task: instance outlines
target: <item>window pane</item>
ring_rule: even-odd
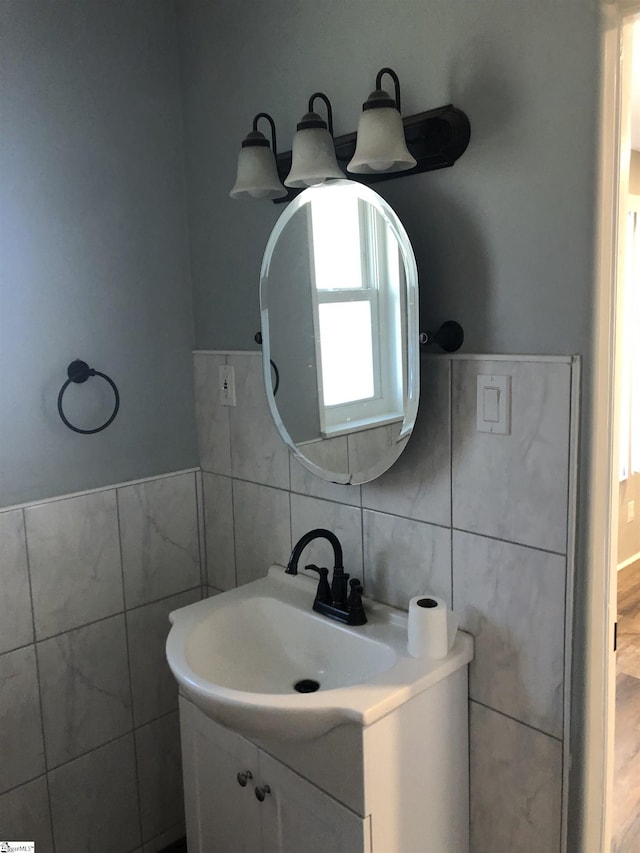
[[[358,198],[350,188],[339,188],[341,194],[340,205],[336,204],[335,194],[320,190],[313,199],[311,207],[312,215],[313,246],[316,286],[318,290],[341,289],[360,289],[363,282]]]
[[[374,393],[374,379],[371,322],[371,305],[367,300],[356,302],[323,303],[319,305],[320,338],[324,405],[330,406],[372,397]]]

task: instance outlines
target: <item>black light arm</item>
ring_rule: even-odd
[[[272,142],[272,149],[275,157],[277,158],[278,154],[277,154],[276,131],[274,120],[268,113],[262,112],[256,115],[253,120],[253,130],[254,132],[258,131],[258,120],[261,118],[265,118],[269,123],[271,128]]]
[[[332,107],[329,99],[323,92],[316,92],[309,98],[308,107],[308,112],[311,113],[315,112],[314,107],[314,102],[316,99],[320,99],[326,104],[328,121],[327,122],[329,132],[333,137],[333,124]]]
[[[395,89],[395,99],[396,109],[401,113],[401,108],[400,85],[398,75],[390,67],[385,67],[379,71],[376,77],[376,90],[382,90],[381,83],[384,74],[390,75],[393,80]]]

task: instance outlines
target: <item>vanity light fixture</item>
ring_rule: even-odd
[[[401,112],[399,77],[391,68],[385,67],[380,70],[376,77],[376,87],[364,103],[358,126],[356,149],[353,157],[347,166],[347,170],[352,173],[363,174],[405,171],[416,166],[417,162],[407,148]],[[382,77],[386,74],[393,79],[395,90],[395,100],[382,88]]]
[[[344,179],[344,173],[337,164],[333,135],[332,109],[328,97],[320,92],[316,92],[309,98],[308,111],[297,125],[297,131],[293,139],[291,169],[284,182],[285,186],[293,188],[303,188],[319,185],[330,179]],[[317,98],[325,102],[327,110],[328,124],[314,111],[314,102]]]
[[[400,90],[398,78],[392,69],[385,67],[376,76],[376,89],[365,102],[357,133],[353,132],[333,138],[332,108],[328,98],[322,92],[315,93],[309,100],[308,112],[297,126],[291,151],[278,154],[275,149],[275,127],[270,116],[260,112],[254,119],[254,130],[245,139],[238,160],[238,177],[230,194],[232,198],[270,198],[276,203],[289,202],[306,188],[334,179],[350,178],[366,185],[452,166],[467,148],[470,138],[470,125],[466,113],[450,104],[404,117],[400,116]],[[272,126],[273,156],[266,139],[257,130],[257,120],[264,116]],[[395,87],[395,99],[380,88],[385,73],[393,79]],[[313,109],[316,98],[326,103],[328,123],[324,121]]]
[[[275,125],[271,116],[266,113],[258,113],[253,120],[253,130],[244,139],[238,157],[237,174],[235,183],[230,193],[230,197],[236,199],[247,198],[260,199],[265,198],[278,199],[287,195],[287,191],[281,182],[276,163],[277,154]],[[262,118],[266,119],[271,126],[272,142],[272,148],[266,138],[257,128],[258,121]]]

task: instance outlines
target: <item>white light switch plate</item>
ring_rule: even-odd
[[[487,432],[495,434],[510,434],[511,420],[511,376],[477,375],[477,430],[481,432]]]

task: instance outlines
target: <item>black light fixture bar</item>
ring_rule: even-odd
[[[467,148],[470,137],[470,123],[465,113],[451,105],[441,107],[402,118],[407,146],[417,162],[416,166],[408,170],[395,172],[367,174],[358,174],[347,172],[346,165],[355,154],[357,133],[353,132],[334,138],[337,161],[346,178],[368,185],[452,166]],[[276,159],[278,173],[283,181],[291,169],[291,151],[279,153]],[[287,195],[273,200],[275,204],[289,202],[301,192],[301,188],[290,188]]]

